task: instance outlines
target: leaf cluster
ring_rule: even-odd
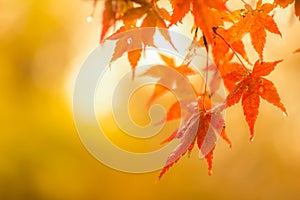
[[[182,125],[167,139],[163,143],[176,139],[180,139],[180,143],[167,159],[166,164],[159,177],[163,176],[166,171],[186,153],[191,151],[195,144],[208,162],[209,174],[211,174],[213,153],[216,143],[217,137],[221,136],[231,147],[231,143],[225,133],[225,121],[220,113],[229,107],[241,102],[245,118],[250,130],[251,140],[253,139],[255,122],[259,112],[260,99],[263,99],[277,107],[287,116],[287,113],[274,84],[266,78],[282,60],[270,61],[264,61],[264,52],[268,32],[278,35],[279,39],[282,35],[274,19],[274,9],[284,9],[288,6],[294,6],[296,16],[300,19],[300,0],[276,0],[272,3],[264,3],[259,0],[253,6],[243,1],[244,6],[236,10],[230,10],[227,6],[228,0],[168,0],[173,9],[168,10],[160,4],[159,0],[105,0],[102,18],[102,30],[100,38],[101,43],[107,40],[116,40],[116,46],[111,61],[112,63],[126,53],[132,69],[132,79],[135,75],[135,70],[141,57],[147,46],[155,47],[153,40],[155,30],[145,33],[141,31],[136,31],[129,35],[123,33],[129,30],[141,30],[142,28],[153,27],[160,28],[161,35],[173,46],[172,41],[168,32],[168,28],[179,25],[189,12],[194,18],[192,30],[197,48],[203,48],[213,59],[214,64],[206,67],[206,71],[216,71],[214,78],[209,82],[203,91],[195,88],[195,93],[198,98],[198,105],[190,105],[187,116]],[[195,73],[188,63],[176,64],[174,58],[161,54],[161,58],[167,66],[172,68],[187,78]],[[223,103],[214,106],[211,99],[222,81],[227,89],[228,94]],[[179,119],[182,115],[179,102],[175,101],[167,112],[166,121]],[[158,98],[166,94],[168,89],[156,84],[151,97],[147,103],[148,108]],[[252,46],[257,54],[257,59],[253,61],[249,60],[243,39],[248,35],[250,36]],[[149,71],[141,75],[155,77],[171,84],[181,84],[178,80],[174,80],[169,76],[165,76],[158,72]],[[190,51],[188,56],[194,56]],[[116,24],[120,27],[116,30]],[[210,87],[209,93],[206,87]]]

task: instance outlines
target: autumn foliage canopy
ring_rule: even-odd
[[[205,90],[201,91],[194,89],[198,99],[197,107],[191,106],[189,114],[182,125],[162,143],[176,139],[180,139],[180,143],[170,155],[159,177],[161,178],[167,170],[185,154],[190,152],[196,144],[207,161],[210,175],[211,173],[214,146],[208,149],[203,147],[205,137],[209,134],[213,135],[211,143],[215,143],[219,134],[231,147],[231,143],[225,133],[225,123],[221,111],[240,102],[243,109],[245,118],[250,130],[250,139],[253,140],[255,122],[259,112],[260,100],[263,99],[277,107],[287,116],[287,112],[273,82],[266,78],[283,60],[268,61],[264,59],[264,54],[267,32],[278,35],[279,39],[282,35],[273,17],[275,9],[284,9],[292,6],[296,16],[300,21],[300,0],[276,0],[270,3],[265,3],[259,0],[253,6],[242,0],[244,6],[236,10],[230,10],[227,6],[228,0],[174,0],[164,1],[163,5],[160,0],[106,0],[98,3],[104,3],[104,9],[102,17],[102,30],[100,38],[101,44],[106,40],[116,40],[116,46],[111,61],[112,62],[126,54],[132,69],[132,77],[136,76],[135,70],[141,57],[147,46],[155,47],[153,41],[154,31],[143,34],[137,31],[135,35],[130,36],[130,41],[120,33],[138,28],[157,27],[163,37],[173,46],[168,30],[171,27],[179,25],[188,13],[193,16],[194,24],[191,29],[193,44],[199,48],[203,48],[213,60],[214,65],[207,66],[207,70],[216,70],[219,74],[208,85],[211,91]],[[161,54],[160,56],[167,66],[173,68],[186,77],[195,73],[188,63],[176,64],[172,57]],[[227,95],[223,102],[215,107],[210,100],[215,88],[222,82],[227,90]],[[174,120],[181,118],[180,105],[177,100],[169,109],[166,116],[166,121]],[[257,60],[249,60],[243,38],[249,34],[252,46],[257,54]],[[166,94],[168,90],[157,84],[147,104],[148,108],[155,99]],[[94,0],[94,9],[99,1]],[[170,5],[168,9],[164,6],[166,2]],[[144,76],[155,76],[146,72]],[[135,50],[129,51],[131,45]],[[193,110],[197,109],[197,115]]]

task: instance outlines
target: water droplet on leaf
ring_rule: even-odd
[[[131,44],[132,42],[132,38],[128,38],[127,41],[128,44]]]
[[[90,23],[93,21],[93,17],[92,16],[88,16],[86,19],[87,22]]]

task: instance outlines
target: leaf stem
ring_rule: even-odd
[[[198,32],[198,27],[196,27],[194,35],[194,40],[196,40]]]
[[[215,34],[220,37],[233,52],[234,54],[237,58],[245,70],[250,73],[250,71],[244,64],[241,59],[236,52],[231,46],[225,39],[224,37],[217,32],[217,27],[213,27],[212,29]]]
[[[205,77],[204,87],[203,100],[203,107],[204,111],[206,111],[205,104],[205,99],[207,91],[208,74],[208,57],[209,49],[208,44],[206,38],[204,34],[201,35],[203,35],[203,39],[207,54],[206,52],[206,62]]]

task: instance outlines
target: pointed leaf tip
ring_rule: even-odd
[[[288,113],[287,112],[283,112],[283,116],[286,117],[288,117]]]
[[[293,53],[300,53],[300,48],[295,50],[294,49]]]

